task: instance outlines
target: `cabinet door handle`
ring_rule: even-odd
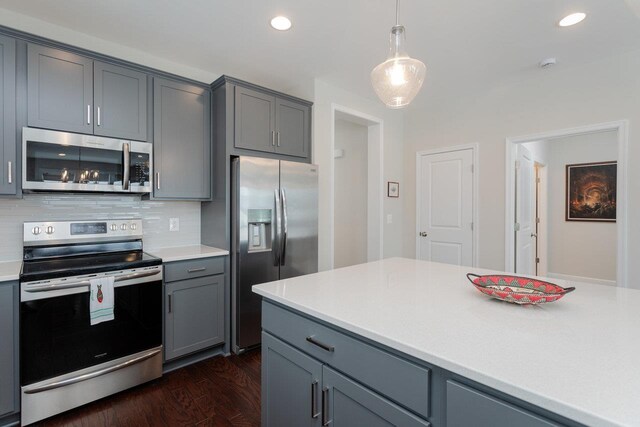
[[[160,188],[160,172],[156,172],[156,189],[159,190],[160,190],[161,186]]]
[[[168,296],[168,313],[171,313],[172,311],[172,296],[170,293]]]
[[[317,403],[317,394],[319,382],[316,379],[311,385],[311,397],[312,401],[311,408],[311,419],[315,419],[319,416],[321,412],[319,410],[318,412]]]
[[[322,392],[322,426],[326,426],[330,424],[332,420],[329,420],[329,398],[328,394],[329,392],[329,388],[325,387],[323,387]]]
[[[12,161],[8,161],[8,183],[11,184],[12,184],[13,178],[12,165]]]
[[[97,108],[97,126],[101,126],[101,110],[99,106]]]
[[[91,123],[91,104],[87,105],[87,124],[90,125]]]
[[[271,138],[272,146],[276,147],[275,146],[275,131],[271,131]]]
[[[276,134],[277,138],[277,147],[280,147],[280,134],[279,130]]]
[[[307,338],[306,336],[306,341],[321,348],[326,351],[330,352],[334,352],[335,348],[334,346],[329,345],[317,340],[312,336],[308,336]]]
[[[206,270],[206,267],[199,267],[201,268],[197,268],[189,269],[187,271],[188,273],[192,273],[204,271]]]

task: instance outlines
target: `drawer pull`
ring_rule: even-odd
[[[311,410],[311,415],[312,419],[316,419],[320,414],[321,412],[318,411],[317,404],[317,400],[318,382],[316,379],[311,385],[311,397],[312,401]]]
[[[188,273],[192,273],[204,271],[206,270],[206,267],[199,267],[201,268],[197,268],[189,269],[187,271]]]
[[[321,348],[326,351],[330,352],[334,352],[335,348],[335,347],[324,343],[317,340],[312,336],[308,336],[307,338],[306,336],[306,341]]]

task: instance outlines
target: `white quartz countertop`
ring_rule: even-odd
[[[21,271],[22,261],[11,261],[9,262],[0,262],[0,282],[19,280],[20,273]]]
[[[468,378],[586,425],[611,426],[640,426],[640,291],[589,284],[552,280],[562,286],[575,286],[577,290],[556,302],[540,306],[519,306],[491,299],[477,291],[467,280],[466,273],[489,274],[493,271],[398,258],[384,260],[255,286],[253,290],[264,297]]]
[[[156,257],[162,258],[163,262],[169,262],[201,258],[224,256],[229,254],[228,250],[202,245],[194,245],[192,246],[170,247],[167,248],[153,249],[146,251],[150,254]]]

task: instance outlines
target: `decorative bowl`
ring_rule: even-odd
[[[556,301],[568,293],[574,291],[575,287],[564,288],[551,283],[530,278],[506,275],[478,275],[470,273],[466,276],[476,288],[481,292],[493,298],[512,303],[523,305],[537,305]]]

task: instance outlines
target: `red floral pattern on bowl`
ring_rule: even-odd
[[[470,273],[466,276],[476,288],[481,292],[493,298],[512,303],[524,305],[534,305],[547,303],[556,301],[568,293],[574,291],[575,287],[564,288],[552,283],[546,282],[531,278],[505,275],[478,275]]]

